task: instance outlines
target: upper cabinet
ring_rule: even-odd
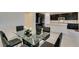
[[[65,18],[65,20],[78,20],[78,12],[72,12],[70,13],[66,13],[60,14],[50,15],[50,20],[58,20],[60,16],[61,17]],[[62,18],[61,20],[63,20]]]
[[[59,15],[57,14],[55,15],[50,15],[50,20],[58,20]]]
[[[78,13],[76,12],[72,13],[70,13],[65,15],[64,18],[65,16],[65,20],[78,20]]]

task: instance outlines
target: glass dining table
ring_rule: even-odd
[[[43,42],[47,39],[48,39],[50,35],[51,34],[47,32],[43,32],[43,33],[39,35],[33,34],[32,35],[28,37],[29,36],[25,35],[25,31],[27,30],[21,30],[23,31],[19,31],[16,33],[15,34],[23,40],[23,44],[25,44],[31,47],[35,47],[39,46],[41,41],[43,41]]]
[[[15,34],[18,35],[21,39],[22,37],[23,43],[24,44],[25,44],[31,47],[33,47],[31,46],[35,47],[39,46],[39,42],[44,39],[44,37],[48,35],[49,33],[44,32],[44,33],[39,35],[33,34],[29,37],[23,33],[25,33],[25,30],[21,31],[19,31]]]

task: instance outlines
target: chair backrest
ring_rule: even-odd
[[[4,47],[10,46],[9,45],[9,43],[7,38],[4,32],[2,31],[0,31],[1,36],[1,40]]]
[[[54,47],[60,47],[61,42],[62,38],[62,34],[63,35],[61,32],[55,44],[54,43]]]
[[[50,27],[43,27],[43,31],[46,32],[50,32]]]
[[[20,31],[24,30],[24,26],[16,26],[16,30],[17,32]]]
[[[41,34],[41,29],[42,27],[38,25],[36,27],[36,34],[39,35]]]
[[[77,30],[78,28],[78,24],[73,23],[69,23],[67,26],[67,29],[72,29]]]
[[[3,47],[1,36],[1,33],[0,36],[0,47]]]

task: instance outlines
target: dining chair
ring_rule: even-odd
[[[36,34],[39,35],[41,34],[41,29],[42,27],[38,25],[36,27]]]
[[[60,47],[62,38],[62,34],[61,32],[58,38],[55,43],[55,44],[45,41],[40,47]]]
[[[1,39],[3,46],[4,47],[12,47],[22,43],[22,42],[19,38],[15,38],[11,40],[8,40],[8,39],[3,31],[0,31]]]
[[[43,31],[45,32],[49,32],[50,34],[50,27],[43,27]]]
[[[20,31],[24,30],[24,26],[16,26],[16,30],[17,32]]]
[[[60,47],[62,41],[62,37],[63,33],[60,33],[60,34],[57,40],[54,45],[54,47]]]

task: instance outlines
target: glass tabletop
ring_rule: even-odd
[[[28,36],[24,34],[25,30],[21,31],[20,31],[15,34],[17,35],[26,41],[33,45],[36,45],[38,43],[44,38],[48,35],[50,34],[46,32],[45,32],[39,35],[33,34],[29,37]]]
[[[32,34],[29,38],[28,36],[24,34],[25,30],[21,31],[20,31],[16,33],[17,35],[31,44],[34,45],[40,42],[39,41],[40,38],[37,38],[35,34]]]
[[[39,43],[39,38],[36,38],[36,35],[31,35],[33,36],[28,37],[25,35],[24,35],[23,39],[32,44],[33,45],[37,45],[35,44]]]

